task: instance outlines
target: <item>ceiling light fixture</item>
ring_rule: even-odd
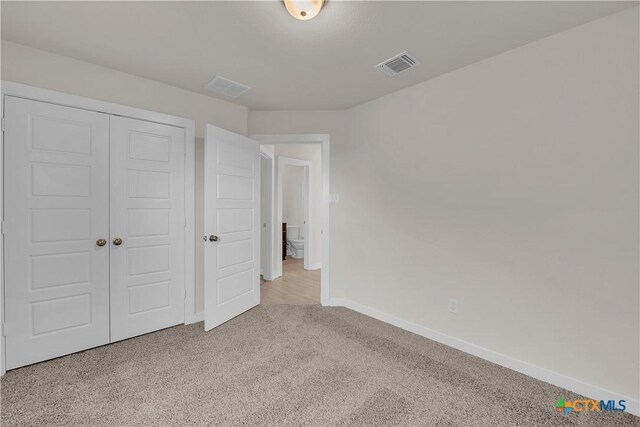
[[[301,20],[309,20],[315,17],[319,13],[323,6],[325,1],[323,0],[282,0],[288,12],[295,18]]]

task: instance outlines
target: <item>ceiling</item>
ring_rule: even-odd
[[[331,110],[348,108],[547,36],[638,4],[634,2],[401,2],[358,2],[330,0],[316,18],[310,21],[298,21],[289,16],[281,1],[236,2],[1,2],[2,38],[7,40],[64,55],[211,96],[203,88],[216,74],[252,87],[237,99],[221,97],[257,110]],[[421,61],[420,65],[394,77],[388,77],[373,66],[405,50],[411,52]]]

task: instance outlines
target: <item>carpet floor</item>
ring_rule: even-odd
[[[626,413],[570,413],[564,416],[553,408],[560,396],[572,401],[580,396],[375,320],[344,308],[334,307],[279,305],[261,305],[207,333],[201,323],[176,327],[8,372],[1,382],[1,420],[3,426],[50,425],[284,425],[385,426],[389,425],[424,426],[534,426],[557,425],[598,426],[602,425],[637,426],[640,419]]]

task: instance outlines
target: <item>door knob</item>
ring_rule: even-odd
[[[100,247],[105,246],[107,242],[106,239],[101,238],[96,241],[96,245]]]
[[[116,238],[113,240],[113,244],[117,246],[121,245],[123,242],[124,241],[120,238]]]
[[[209,237],[209,241],[211,242],[215,242],[219,240],[218,236],[214,235],[210,235]]]

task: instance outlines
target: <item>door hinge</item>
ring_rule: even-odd
[[[0,232],[3,236],[5,233],[5,228],[6,230],[5,221],[1,221],[0,224]]]
[[[184,290],[184,300],[186,300],[187,296],[187,290],[186,288],[182,289]]]
[[[2,325],[2,332],[3,336],[7,337],[7,327],[6,323],[3,322]]]
[[[5,120],[3,117],[1,120],[1,131],[4,132],[5,130]]]

